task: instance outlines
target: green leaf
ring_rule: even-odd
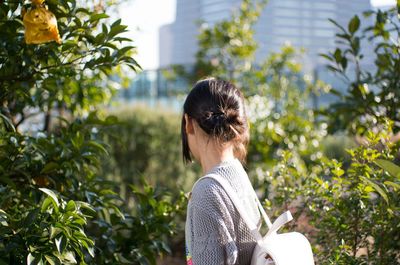
[[[68,262],[71,263],[76,264],[77,262],[75,258],[75,255],[71,252],[66,252],[68,253],[64,253],[62,256],[62,258],[64,262]]]
[[[338,64],[341,63],[342,59],[342,51],[338,48],[336,48],[336,49],[333,55],[334,55],[335,60]]]
[[[336,168],[332,170],[332,172],[335,176],[340,177],[345,173],[343,169],[339,167],[336,167]]]
[[[108,39],[110,39],[117,35],[121,33],[126,32],[126,30],[127,26],[125,25],[114,25],[113,27],[112,25],[110,31],[108,35]]]
[[[117,215],[118,216],[123,220],[125,220],[125,216],[120,210],[117,206],[113,205],[110,207],[112,207]]]
[[[54,171],[54,169],[58,168],[59,165],[57,163],[53,162],[48,162],[50,163],[47,163],[41,171],[42,174],[50,173],[50,172]]]
[[[40,261],[31,253],[29,253],[27,257],[27,265],[35,265]]]
[[[23,226],[25,227],[28,227],[32,225],[36,220],[40,210],[39,209],[35,209],[31,211],[30,211],[28,215],[25,218],[23,222]]]
[[[387,186],[392,186],[396,192],[397,191],[400,190],[400,184],[390,181],[386,181],[383,183]]]
[[[50,265],[56,265],[60,264],[60,260],[59,262],[58,258],[47,255],[45,255],[45,259],[47,260]]]
[[[400,19],[400,0],[397,0],[397,10],[398,16]]]
[[[68,212],[77,210],[76,209],[76,205],[74,201],[72,200],[70,200],[67,204],[66,208],[64,209]]]
[[[76,202],[77,206],[80,208],[82,208],[88,210],[90,213],[91,214],[95,215],[96,214],[96,210],[88,203],[79,201],[80,202]]]
[[[126,46],[118,50],[118,54],[122,56],[123,55],[127,53],[129,51],[135,48],[136,47],[130,46]]]
[[[397,179],[400,179],[400,167],[393,163],[387,160],[381,159],[377,159],[375,162],[378,166],[389,173],[389,174]]]
[[[332,58],[332,56],[328,54],[319,53],[318,56],[322,57],[329,61],[333,61]]]
[[[0,224],[3,226],[8,226],[7,219],[7,213],[1,209],[0,210]]]
[[[349,32],[352,34],[353,34],[359,29],[360,25],[360,20],[358,16],[357,15],[353,17],[349,23],[348,28]]]
[[[371,186],[385,201],[388,205],[389,204],[388,197],[385,191],[376,183],[369,179],[365,177],[362,177],[362,179],[366,184]]]
[[[90,16],[90,22],[99,21],[97,20],[108,18],[110,17],[106,14],[102,13],[100,14],[94,14]]]
[[[89,141],[88,145],[95,148],[96,149],[102,152],[106,155],[108,155],[108,151],[106,150],[104,146],[99,143],[95,141]]]
[[[77,131],[75,137],[72,138],[71,141],[74,147],[79,150],[81,147],[84,141],[84,137],[83,134],[78,131],[78,133]]]
[[[50,229],[50,239],[52,239],[57,236],[57,235],[63,231],[61,228],[55,227],[52,226]]]
[[[122,21],[123,20],[120,19],[116,20],[116,21],[112,23],[111,27],[118,25],[120,25]]]
[[[56,194],[51,190],[44,188],[39,188],[39,190],[40,190],[48,195],[52,198],[54,202],[57,206],[58,208],[59,206],[59,202]]]
[[[327,19],[342,31],[346,34],[346,30],[343,28],[345,27],[343,27],[334,20],[330,18]]]
[[[49,197],[47,197],[43,202],[41,208],[41,212],[45,212],[48,209],[49,205],[53,203],[53,200]]]
[[[55,243],[58,251],[61,255],[63,253],[65,249],[67,244],[67,240],[65,236],[61,236],[61,237],[55,239]]]
[[[8,129],[13,132],[16,132],[15,128],[11,121],[4,115],[0,113],[0,118],[1,118]]]
[[[90,255],[94,258],[95,256],[94,248],[92,247],[88,247],[87,249]]]

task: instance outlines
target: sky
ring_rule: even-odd
[[[174,22],[175,16],[176,0],[128,0],[119,7],[119,14],[122,19],[122,23],[128,26],[129,31],[126,35],[134,40],[134,44],[137,48],[138,53],[135,58],[142,68],[146,70],[157,69],[159,62],[159,56],[158,45],[159,41],[158,32],[160,26]],[[396,0],[371,0],[372,6],[378,6],[395,5]]]
[[[159,27],[165,24],[172,23],[175,19],[176,0],[128,0],[119,7],[119,14],[122,20],[122,24],[128,25],[129,33],[128,31],[127,36],[134,40],[134,44],[137,48],[138,53],[135,58],[144,70],[156,69],[159,65],[158,36]]]

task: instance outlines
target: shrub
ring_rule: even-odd
[[[1,261],[20,265],[28,260],[33,264],[40,261],[50,264],[63,264],[67,258],[73,263],[92,264],[118,263],[139,264],[154,264],[157,256],[168,251],[168,238],[175,230],[175,216],[183,211],[184,198],[182,194],[171,196],[142,182],[131,188],[134,195],[133,203],[129,207],[117,192],[118,183],[99,177],[98,172],[102,156],[108,154],[102,143],[103,133],[116,122],[115,118],[110,117],[104,121],[97,119],[92,114],[85,120],[79,120],[64,127],[57,133],[41,133],[39,137],[22,136],[14,132],[1,132],[0,170],[3,194],[0,198],[0,206],[2,217],[0,228],[3,232],[0,236],[0,245]],[[51,197],[44,198],[42,190]]]
[[[376,134],[368,132],[368,145],[348,150],[351,157],[351,163],[348,169],[344,169],[341,163],[335,160],[331,160],[321,164],[322,170],[318,176],[314,174],[304,191],[308,191],[306,203],[311,217],[311,223],[317,231],[314,236],[319,260],[322,264],[400,264],[400,246],[399,242],[400,232],[400,200],[399,195],[400,185],[399,181],[400,167],[392,163],[400,145],[391,143],[386,132]],[[376,146],[384,142],[384,148],[378,150]]]
[[[344,81],[347,89],[342,93],[337,90],[332,90],[338,98],[337,102],[326,109],[325,113],[328,121],[330,132],[345,129],[356,134],[360,134],[372,127],[384,123],[386,117],[394,122],[394,132],[399,131],[400,123],[400,116],[398,110],[400,96],[399,92],[400,46],[400,41],[398,37],[400,33],[399,3],[397,0],[397,7],[386,11],[379,10],[375,11],[368,11],[363,14],[367,17],[372,17],[372,25],[367,25],[355,15],[347,25],[340,25],[331,19],[341,33],[336,34],[337,40],[341,45],[331,52],[321,55],[329,61],[328,69],[337,75],[336,76]],[[373,67],[366,67],[363,63],[364,57],[363,53],[371,52],[363,50],[361,45],[362,41],[369,41],[375,54]]]
[[[191,169],[184,165],[181,153],[180,130],[181,115],[172,111],[152,109],[142,106],[124,107],[109,111],[109,114],[119,117],[120,123],[112,129],[106,141],[110,148],[110,155],[106,161],[103,174],[122,179],[122,183],[140,183],[140,178],[134,178],[134,176],[141,176],[154,185],[175,189],[179,187],[185,190],[189,189],[198,175],[200,169],[196,168]]]
[[[56,17],[61,39],[60,44],[51,42],[32,46],[25,43],[21,11],[32,8],[32,4],[24,1],[6,1],[1,3],[0,40],[0,255],[0,264],[155,264],[156,257],[168,251],[167,238],[175,229],[174,216],[181,212],[183,197],[179,194],[173,197],[143,183],[129,192],[135,195],[131,205],[127,205],[118,193],[118,184],[99,176],[101,163],[108,152],[103,141],[105,132],[119,122],[115,117],[101,118],[94,112],[99,104],[106,103],[115,91],[115,77],[121,75],[126,69],[139,70],[139,66],[131,56],[135,49],[128,44],[132,41],[120,35],[127,30],[120,20],[106,22],[108,6],[95,6],[74,0],[50,1],[43,3]]]

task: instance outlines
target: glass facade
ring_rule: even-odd
[[[316,64],[309,67],[313,68],[322,61],[316,52],[331,50],[334,46],[334,41],[337,30],[333,24],[329,22],[327,18],[332,18],[342,24],[346,23],[355,14],[371,8],[369,1],[363,0],[270,0],[255,27],[256,39],[259,43],[259,49],[256,58],[262,58],[270,52],[279,50],[284,43],[290,43],[298,48],[305,48],[311,62]],[[177,0],[177,9],[176,20],[172,27],[171,33],[172,37],[170,64],[193,64],[195,60],[195,54],[197,50],[197,36],[201,22],[210,26],[219,21],[229,18],[233,10],[240,5],[241,0]]]
[[[323,80],[329,83],[338,82],[325,68],[326,61],[319,56],[320,53],[327,53],[335,47],[335,36],[337,29],[327,18],[335,19],[339,24],[346,26],[353,15],[371,9],[370,2],[366,0],[269,0],[268,4],[262,13],[258,22],[255,26],[255,37],[259,45],[256,58],[263,61],[269,53],[279,51],[282,46],[289,43],[297,48],[304,48],[306,53],[302,63],[309,74],[315,74]],[[202,22],[211,26],[217,22],[230,17],[232,12],[240,5],[241,0],[177,0],[176,13],[176,19],[174,23],[160,30],[160,56],[164,56],[160,61],[163,67],[176,64],[185,65],[193,65],[197,48],[197,36]],[[182,79],[173,81],[165,79],[160,71],[145,71],[136,77],[131,87],[121,92],[122,97],[127,99],[152,100],[168,102],[168,98],[172,100],[172,95],[176,95],[183,91],[187,90],[188,86]],[[368,49],[366,43],[362,43],[365,56],[364,61],[366,65],[373,60],[373,51]],[[363,24],[368,23],[364,18]]]

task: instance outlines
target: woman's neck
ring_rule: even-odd
[[[204,153],[200,159],[200,163],[204,174],[208,172],[213,168],[218,165],[226,161],[234,160],[235,158],[233,150],[233,146],[229,146],[225,147],[220,150],[212,148],[206,148],[206,149]]]

